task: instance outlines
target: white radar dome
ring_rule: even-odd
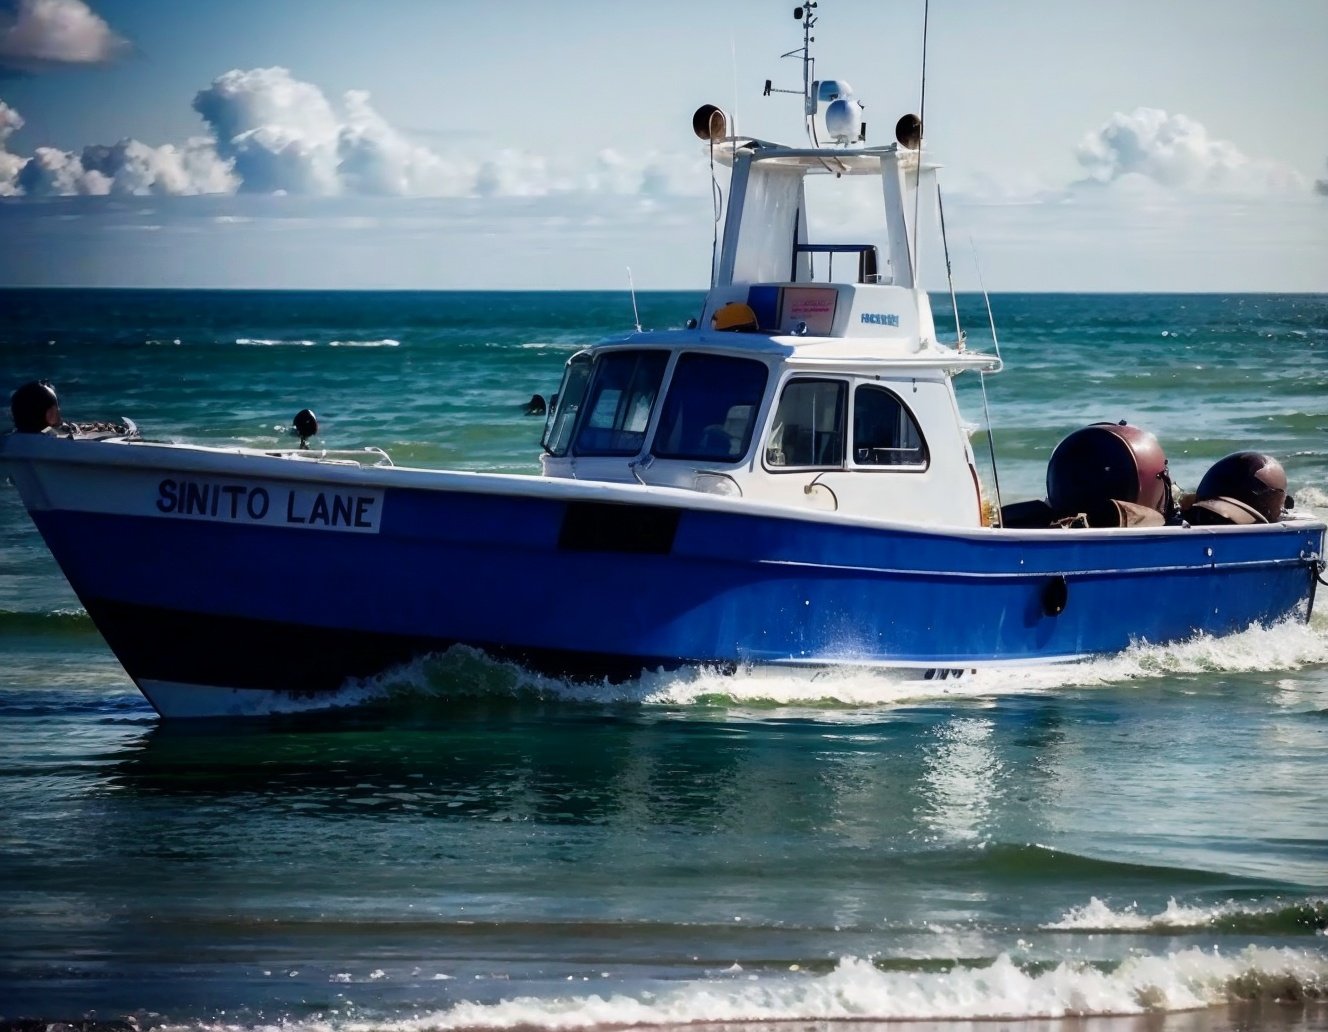
[[[825,122],[828,133],[837,142],[842,144],[857,140],[861,134],[863,107],[855,100],[842,97],[831,102],[825,111]]]
[[[846,80],[820,80],[816,85],[816,98],[819,104],[823,105],[841,98],[851,98],[853,94],[852,87]]]

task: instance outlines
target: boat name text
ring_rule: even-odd
[[[900,316],[895,313],[862,312],[861,315],[861,323],[898,327],[900,324]]]
[[[201,480],[165,478],[157,485],[156,510],[165,515],[230,522],[309,527],[320,529],[376,534],[382,509],[382,492],[375,490],[336,491],[324,489],[295,487],[267,487],[253,484],[212,482]]]

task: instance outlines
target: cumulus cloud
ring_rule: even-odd
[[[18,173],[26,161],[22,157],[7,152],[7,139],[24,126],[24,119],[11,107],[0,100],[0,197],[13,195],[18,192],[16,181]]]
[[[367,91],[349,90],[337,107],[315,85],[295,79],[285,67],[229,71],[196,95],[193,105],[214,134],[218,154],[232,161],[241,192],[331,196],[350,194],[404,196],[526,195],[544,191],[531,183],[545,178],[538,158],[522,164],[506,153],[489,162],[443,157],[396,130],[372,105]]]
[[[318,197],[375,196],[529,198],[577,195],[653,198],[707,192],[708,181],[701,158],[602,151],[589,163],[556,162],[537,154],[509,149],[481,156],[439,154],[396,129],[373,106],[367,92],[352,89],[335,103],[316,85],[299,80],[283,67],[228,71],[194,96],[193,105],[210,134],[179,147],[168,144],[156,148],[131,138],[112,145],[90,145],[77,154],[39,146],[29,159],[4,152],[5,138],[23,122],[6,106],[13,125],[0,136],[0,192],[34,197],[95,194],[172,195],[232,193]]]
[[[0,100],[0,147],[2,147],[11,135],[21,129],[24,124],[24,119],[11,107]]]
[[[1137,176],[1174,190],[1222,193],[1265,193],[1303,190],[1304,178],[1293,169],[1270,160],[1249,157],[1229,141],[1212,138],[1204,126],[1182,114],[1171,114],[1155,108],[1140,107],[1128,114],[1118,113],[1083,139],[1076,152],[1077,160],[1086,171],[1088,183],[1108,184],[1137,182]]]
[[[86,173],[102,176],[108,184],[106,192],[116,194],[180,196],[202,194],[229,194],[235,191],[236,179],[229,163],[218,155],[211,140],[193,137],[181,148],[166,144],[155,148],[134,139],[127,139],[110,146],[96,145],[85,147],[81,156],[81,163]]]
[[[226,72],[194,97],[193,106],[212,131],[218,153],[233,162],[241,190],[260,193],[283,192],[302,194],[336,193],[335,141],[340,121],[319,87],[294,79],[284,67]]]
[[[105,194],[109,191],[103,176],[97,173],[87,174],[77,156],[56,148],[38,147],[31,158],[19,170],[16,183],[18,190],[26,196],[41,197],[81,194]]]
[[[119,57],[129,49],[129,44],[82,0],[18,0],[17,9],[10,15],[0,15],[0,64],[29,70],[57,65],[106,63]]]
[[[1328,178],[1316,180],[1314,186],[1314,191],[1321,196],[1328,196]]]
[[[352,90],[345,95],[347,122],[339,128],[337,139],[338,172],[344,186],[351,191],[368,194],[454,196],[472,192],[475,171],[472,164],[446,160],[425,147],[412,142],[388,124],[371,106],[368,92]]]
[[[179,148],[170,144],[154,147],[129,138],[112,145],[89,145],[79,154],[49,147],[37,147],[29,159],[7,151],[8,138],[24,126],[23,118],[11,107],[0,100],[0,196],[24,196],[31,197],[119,195],[160,196],[234,193],[237,183],[229,162],[219,157],[211,140],[195,137]]]

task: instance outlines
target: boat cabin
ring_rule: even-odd
[[[915,225],[919,197],[935,196],[935,168],[921,165],[919,152],[902,147],[792,149],[755,140],[713,142],[716,158],[733,167],[723,234],[717,245],[713,281],[699,316],[683,330],[641,331],[601,342],[571,357],[545,426],[542,467],[546,476],[679,487],[805,510],[818,509],[853,517],[976,528],[985,522],[975,462],[953,389],[952,376],[965,369],[997,370],[999,360],[937,341],[929,298],[917,283]],[[852,241],[812,240],[807,215],[807,182],[872,176],[879,184],[884,223]]]

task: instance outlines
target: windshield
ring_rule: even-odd
[[[592,358],[589,352],[583,352],[572,357],[568,362],[560,390],[549,407],[542,443],[543,448],[550,454],[556,456],[565,456],[571,443],[572,430],[584,399],[592,365]]]
[[[579,456],[620,456],[638,454],[642,448],[654,403],[660,388],[669,357],[667,351],[618,351],[602,354],[596,362],[585,413],[576,432],[574,453]]]
[[[679,358],[670,382],[653,445],[653,452],[657,457],[726,462],[737,461],[747,452],[769,373],[764,363],[752,359],[688,353]]]

